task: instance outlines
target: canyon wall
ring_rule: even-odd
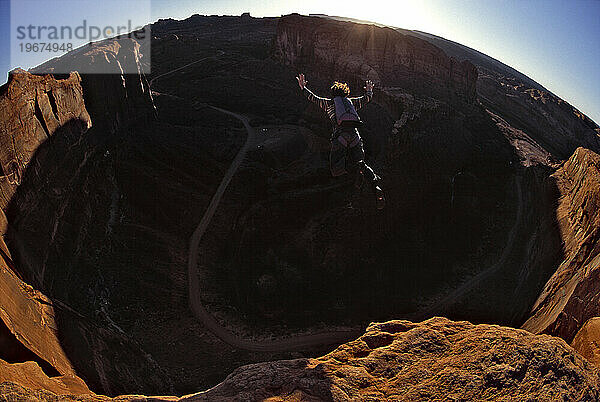
[[[7,83],[2,87],[0,97],[0,191],[0,320],[0,337],[11,346],[0,351],[0,358],[5,359],[3,372],[11,372],[8,378],[31,377],[43,368],[45,375],[62,375],[67,392],[70,384],[86,385],[79,379],[59,340],[58,327],[56,320],[55,306],[49,298],[23,281],[4,240],[10,226],[5,213],[23,180],[26,171],[38,168],[35,162],[44,143],[53,141],[55,135],[81,137],[92,125],[90,117],[85,107],[80,75],[74,72],[64,79],[56,79],[51,76],[36,76],[19,69],[11,72]],[[18,362],[24,359],[33,360],[29,366],[12,367],[10,362]],[[77,392],[83,392],[80,386],[74,385]]]
[[[557,160],[567,160],[579,146],[600,152],[600,129],[595,122],[564,100],[544,89],[532,88],[516,78],[504,76],[492,71],[481,69],[477,85],[477,94],[482,103],[493,112],[499,114],[514,127],[525,132]]]
[[[393,87],[402,87],[413,93],[450,97],[457,95],[473,101],[475,96],[477,73],[475,66],[467,61],[460,62],[448,56],[440,49],[421,39],[402,34],[393,29],[363,24],[358,24],[336,21],[325,18],[290,15],[281,18],[278,23],[275,53],[278,58],[301,72],[305,69],[331,81],[336,80],[347,80],[361,87],[364,80],[369,79],[375,82],[376,86]]]
[[[600,317],[593,317],[588,320],[579,330],[570,345],[580,354],[598,367],[600,367]]]
[[[151,120],[155,114],[154,106],[149,84],[144,73],[142,51],[138,42],[131,38],[111,39],[85,45],[61,57],[50,60],[29,71],[34,74],[52,74],[56,71],[86,71],[81,76],[87,110],[98,128],[104,131],[106,135],[124,131],[141,121]]]
[[[81,267],[81,255],[90,253],[102,240],[90,241],[90,221],[104,218],[104,204],[108,205],[106,220],[111,220],[111,205],[118,201],[115,197],[110,155],[116,146],[154,118],[155,112],[148,85],[142,73],[124,75],[124,71],[140,71],[139,45],[131,40],[112,40],[79,49],[61,59],[51,60],[37,71],[52,71],[52,64],[68,63],[73,68],[87,64],[100,66],[102,73],[82,75],[75,71],[69,74],[37,75],[21,70],[14,70],[0,95],[0,222],[2,233],[2,259],[7,267],[2,274],[2,336],[20,353],[1,357],[14,365],[33,360],[51,380],[37,376],[37,384],[78,384],[84,382],[56,379],[61,375],[76,379],[80,375],[91,387],[105,393],[118,393],[140,388],[139,378],[159,389],[169,389],[168,383],[158,379],[156,365],[146,353],[104,315],[100,306],[93,308],[72,298],[73,290],[79,286],[88,286],[88,296],[80,296],[97,300],[104,289],[90,288],[81,278],[87,278],[92,283],[99,282],[98,273],[90,272],[80,277],[76,273]],[[15,376],[32,376],[38,371],[27,365],[8,369]],[[61,248],[64,241],[88,241],[88,247]],[[118,363],[120,355],[127,364]],[[105,235],[106,227],[97,227]]]
[[[564,250],[564,259],[556,271],[548,281],[533,307],[530,318],[523,324],[523,328],[536,333],[546,333],[559,336],[569,342],[588,319],[600,315],[600,289],[598,285],[600,278],[600,155],[586,148],[578,148],[568,161],[552,175],[556,182],[561,195],[556,213]]]
[[[75,135],[83,134],[92,124],[84,102],[80,75],[74,71],[67,79],[56,79],[51,76],[36,76],[18,69],[10,73],[8,82],[0,90],[0,208],[3,214],[22,179],[24,172],[40,145],[49,139],[61,127],[68,125]],[[6,229],[6,217],[0,218],[0,229],[4,235]]]

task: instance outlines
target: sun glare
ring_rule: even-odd
[[[437,18],[428,5],[420,1],[393,1],[371,0],[366,2],[363,0],[350,0],[341,2],[328,2],[309,0],[300,3],[296,1],[290,1],[274,5],[274,7],[287,13],[281,9],[293,6],[294,12],[298,12],[304,14],[317,13],[354,18],[407,29],[414,29],[426,31],[439,31],[436,27]]]
[[[431,29],[432,23],[432,16],[427,7],[424,3],[403,1],[396,2],[385,2],[386,6],[382,7],[376,2],[365,7],[365,2],[355,1],[356,13],[364,15],[363,19],[372,21],[387,25],[395,26],[400,28],[424,30]]]

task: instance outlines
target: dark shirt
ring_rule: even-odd
[[[316,95],[305,86],[303,92],[308,99],[326,112],[331,122],[333,131],[332,138],[336,138],[341,128],[337,123],[337,120],[335,110],[335,104],[333,99],[320,97]],[[348,98],[352,103],[354,107],[357,111],[370,102],[373,96],[373,91],[368,91],[365,95],[358,97],[354,97]]]

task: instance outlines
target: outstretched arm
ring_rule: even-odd
[[[358,110],[371,101],[373,96],[373,89],[374,85],[372,81],[368,80],[366,82],[365,88],[364,88],[366,91],[365,95],[358,97],[349,98],[352,102],[356,110]]]
[[[305,95],[310,101],[314,103],[323,110],[327,111],[327,103],[331,99],[320,97],[316,95],[306,87],[307,81],[305,78],[304,74],[299,74],[297,78],[299,85]]]

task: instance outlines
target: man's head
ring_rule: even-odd
[[[345,83],[343,83],[335,81],[331,87],[331,93],[332,97],[336,97],[338,96],[345,97],[349,96],[350,92],[350,90],[349,86]]]

